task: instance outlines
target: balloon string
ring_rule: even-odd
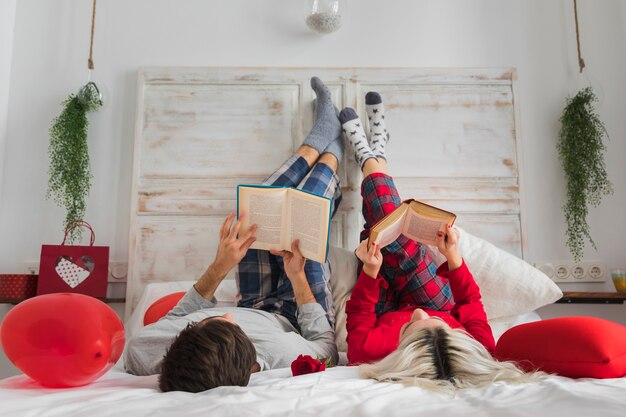
[[[89,71],[94,69],[93,56],[93,49],[94,31],[95,27],[96,7],[96,1],[98,0],[93,0],[93,7],[92,16],[91,29],[90,48],[88,62],[88,67]]]

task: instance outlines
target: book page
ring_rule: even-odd
[[[406,217],[405,218],[405,213],[408,209],[409,205],[406,203],[402,203],[391,212],[381,219],[373,226],[371,227],[369,237],[369,244],[376,242],[382,247],[384,247],[388,245],[398,238],[402,232]]]
[[[283,249],[283,239],[281,239],[281,230],[285,201],[286,189],[245,187],[239,187],[239,212],[245,211],[248,215],[242,227],[242,229],[252,224],[257,224],[256,240],[250,247],[256,249],[275,249],[279,250]]]
[[[408,237],[419,242],[432,245],[436,245],[437,233],[440,231],[444,231],[448,221],[443,219],[431,218],[418,214],[410,210],[407,213],[407,219],[403,233]]]
[[[330,216],[330,200],[295,190],[290,190],[289,197],[289,213],[290,233],[288,247],[296,239],[300,240],[299,247],[301,252],[306,258],[321,262],[325,261],[328,237]]]
[[[404,215],[396,218],[394,222],[386,224],[385,228],[379,231],[373,241],[377,243],[382,247],[384,247],[388,245],[397,239],[401,235],[405,218]]]

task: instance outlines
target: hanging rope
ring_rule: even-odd
[[[93,49],[94,31],[95,27],[96,7],[96,1],[98,0],[93,0],[92,22],[91,23],[91,31],[90,48],[88,62],[88,67],[89,71],[94,69],[93,56]]]
[[[577,0],[573,0],[574,4],[575,19],[576,29],[576,36],[577,44],[578,58],[579,68],[580,68],[579,72],[582,73],[585,67],[585,63],[581,55],[580,39],[579,32],[579,26],[577,8]]]

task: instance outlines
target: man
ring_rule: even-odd
[[[305,260],[298,249],[298,241],[293,242],[291,251],[270,252],[248,249],[253,242],[256,229],[254,225],[247,230],[241,230],[242,218],[235,222],[235,213],[230,213],[221,227],[217,253],[213,262],[172,311],[159,321],[146,327],[130,340],[125,352],[125,366],[128,372],[139,375],[160,373],[159,386],[162,391],[179,390],[197,392],[223,385],[247,385],[252,372],[289,366],[300,354],[337,360],[337,352],[332,325],[334,317],[329,281],[330,269],[328,265]],[[263,184],[294,187],[333,199],[333,215],[340,203],[341,193],[336,172],[343,150],[343,139],[336,109],[332,103],[329,90],[318,78],[312,77],[311,84],[317,96],[315,122],[303,145]],[[241,298],[238,307],[216,308],[213,296],[220,283],[231,269],[236,267]]]

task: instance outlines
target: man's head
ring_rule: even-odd
[[[190,324],[178,335],[168,350],[163,360],[159,380],[159,387],[163,392],[176,391],[199,392],[220,386],[229,385],[247,386],[253,367],[256,363],[256,352],[252,343],[238,325],[232,322],[232,317],[228,315],[213,317],[197,323]]]

